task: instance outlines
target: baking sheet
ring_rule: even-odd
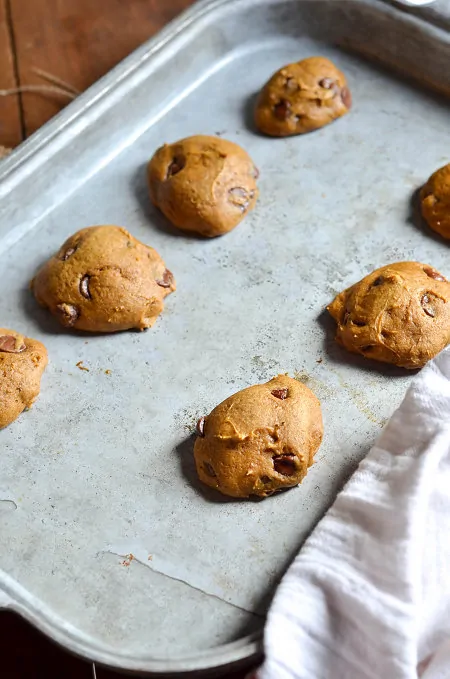
[[[342,352],[332,341],[334,327],[322,310],[335,294],[374,268],[396,260],[419,259],[450,275],[446,245],[423,229],[413,215],[411,196],[432,171],[450,160],[450,102],[374,66],[348,50],[349,46],[393,61],[402,72],[416,59],[414,73],[438,89],[450,89],[448,33],[378,2],[241,0],[203,3],[138,52],[5,163],[0,182],[0,272],[7,284],[0,301],[1,324],[42,340],[51,356],[37,405],[0,434],[0,604],[19,611],[70,649],[119,668],[165,672],[205,668],[246,658],[258,651],[258,635],[270,597],[281,575],[341,485],[370,446],[406,389],[412,373],[375,365]],[[232,501],[198,485],[191,456],[195,421],[228,395],[250,384],[266,380],[284,371],[309,385],[322,401],[326,437],[313,467],[301,487],[262,501]],[[101,336],[68,333],[34,303],[27,284],[38,266],[77,228],[100,223],[117,223],[157,249],[176,276],[178,287],[152,331]],[[148,202],[144,164],[159,144],[196,133],[221,135],[244,146],[260,169],[258,206],[235,231],[220,239],[202,242],[176,233]],[[350,115],[306,137],[273,140],[254,133],[250,114],[256,91],[280,65],[314,54],[329,56],[346,73],[355,103]],[[382,27],[386,49],[381,56],[378,44]],[[80,360],[88,371],[75,367]]]

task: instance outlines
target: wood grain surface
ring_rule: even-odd
[[[33,69],[41,69],[63,80],[79,91],[83,91],[194,1],[187,0],[0,0],[0,91],[22,85],[45,85]],[[14,679],[92,679],[92,665],[70,655],[52,643],[16,615],[0,611],[0,655],[2,659],[1,678]],[[0,145],[13,147],[45,123],[68,103],[69,98],[59,95],[27,93],[20,95],[0,96]],[[97,679],[117,679],[120,675],[97,667]],[[242,672],[227,679],[244,679]]]
[[[17,84],[15,72],[15,68],[14,51],[12,43],[12,29],[10,18],[9,6],[7,0],[0,0],[0,90],[14,88]],[[18,94],[11,96],[0,96],[0,145],[7,147],[13,147],[20,143],[22,139],[21,120],[21,113]]]
[[[83,91],[193,2],[193,0],[62,0],[0,0],[0,90],[16,85],[14,71],[17,71],[19,85],[40,85],[45,84],[33,69],[41,69],[65,81],[79,91]],[[28,136],[63,108],[70,99],[56,94],[40,94],[27,92],[18,97],[0,97],[0,145],[15,146],[21,139],[21,113],[23,122],[23,135]]]

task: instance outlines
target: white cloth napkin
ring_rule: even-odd
[[[269,612],[265,635],[266,660],[257,674],[258,679],[446,679],[450,677],[450,351],[446,350],[420,372],[411,385],[400,408],[396,411],[374,446],[311,535],[281,582]]]

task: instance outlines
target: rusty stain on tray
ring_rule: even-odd
[[[304,384],[310,388],[317,396],[320,400],[324,400],[328,398],[334,394],[333,388],[325,384],[312,375],[302,371],[294,371],[294,379]]]
[[[349,385],[342,377],[339,372],[331,367],[327,368],[338,378],[340,385],[347,393],[354,404],[367,419],[376,424],[383,426],[382,421],[379,417],[375,415],[368,405],[366,396],[357,389]],[[315,377],[305,372],[295,371],[294,378],[307,386],[316,393],[320,400],[324,400],[335,394],[336,390],[320,381]]]
[[[367,398],[362,392],[348,384],[342,377],[338,371],[330,367],[330,371],[334,373],[338,379],[341,386],[348,394],[354,404],[367,419],[374,423],[382,426],[383,421],[379,416],[375,415],[368,405]]]

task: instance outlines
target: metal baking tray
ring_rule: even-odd
[[[431,172],[450,159],[450,72],[449,3],[412,12],[374,0],[214,0],[197,4],[78,99],[2,163],[0,173],[0,274],[4,284],[0,302],[0,325],[15,328],[46,343],[51,360],[34,408],[0,433],[0,606],[16,611],[73,652],[117,668],[163,675],[235,667],[260,654],[264,614],[278,580],[344,480],[369,448],[409,383],[411,373],[376,365],[345,353],[333,343],[333,324],[322,311],[336,293],[376,267],[396,260],[419,259],[450,275],[447,247],[415,220],[411,197]],[[192,433],[196,419],[236,390],[267,379],[283,371],[307,383],[322,400],[326,435],[315,464],[300,487],[263,501],[229,501],[197,483],[192,456]],[[72,232],[89,224],[119,223],[158,250],[176,277],[179,290],[167,299],[166,310],[150,332],[92,336],[64,331],[34,302],[27,285],[35,270]],[[260,169],[260,197],[255,211],[228,236],[208,241],[189,238],[173,230],[148,202],[144,167],[159,144],[197,133],[219,135],[241,143]],[[250,123],[254,96],[272,72],[284,64],[317,53],[332,58],[347,75],[355,103],[351,113],[328,127],[300,138],[274,139],[259,136]],[[75,367],[82,360],[87,372]]]

